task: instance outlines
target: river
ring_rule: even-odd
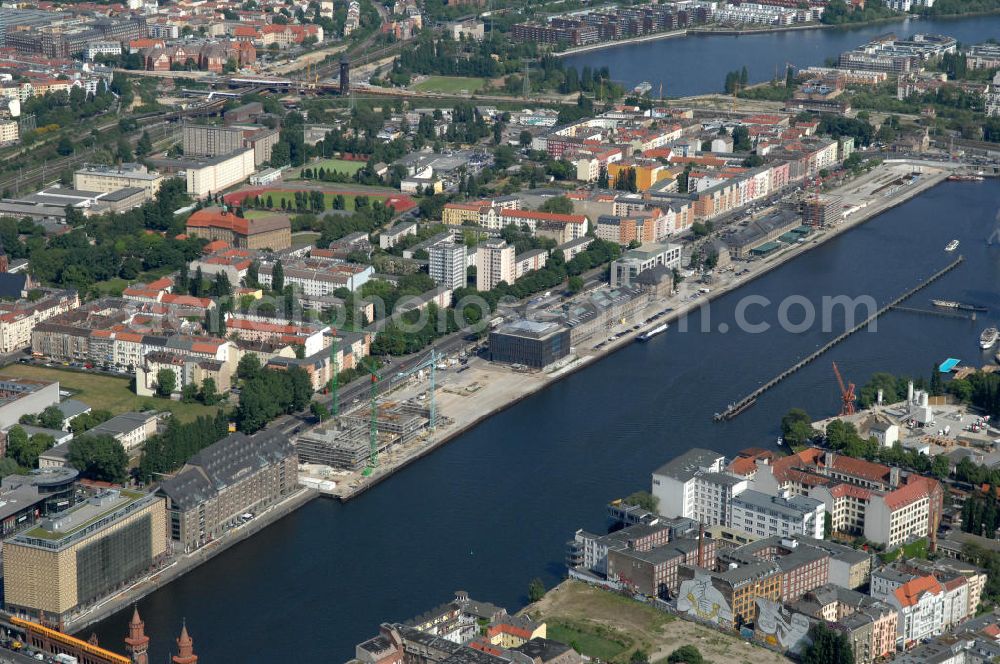
[[[957,18],[909,19],[872,25],[808,30],[796,30],[748,35],[695,35],[619,45],[564,57],[564,63],[582,69],[585,65],[593,68],[608,66],[613,78],[630,88],[645,80],[653,85],[652,95],[658,95],[662,83],[665,96],[673,97],[722,92],[726,73],[747,66],[750,82],[757,83],[772,79],[776,74],[783,79],[787,63],[799,68],[823,65],[827,58],[837,58],[840,53],[866,43],[876,36],[892,32],[903,38],[918,32],[951,35],[964,44],[979,43],[991,38],[1000,38],[1000,15]]]
[[[648,486],[650,472],[685,449],[698,445],[731,454],[747,446],[772,446],[781,415],[792,407],[805,407],[814,417],[834,415],[840,403],[830,361],[835,359],[848,379],[861,385],[877,370],[928,376],[932,364],[950,356],[976,365],[990,360],[978,349],[978,334],[1000,312],[1000,247],[985,246],[1000,199],[1000,182],[945,183],[713,302],[710,332],[701,332],[701,317],[693,317],[686,334],[672,328],[647,344],[634,344],[505,411],[346,505],[325,499],[315,501],[138,603],[158,662],[169,652],[184,617],[204,663],[281,661],[316,662],[343,661],[352,656],[354,644],[375,632],[381,620],[404,620],[448,598],[456,588],[515,610],[525,603],[529,579],[538,576],[550,587],[561,579],[564,544],[577,528],[602,529],[606,501]],[[742,296],[756,293],[776,304],[751,310],[750,319],[775,322],[778,301],[797,294],[817,303],[823,295],[873,295],[881,304],[950,261],[943,246],[955,237],[967,262],[910,300],[911,306],[927,306],[930,297],[979,302],[992,309],[977,322],[892,312],[878,321],[877,331],[857,334],[762,397],[756,405],[732,422],[713,424],[711,415],[832,336],[817,330],[795,335],[775,329],[762,334],[720,333],[721,322],[734,329],[734,308]],[[102,644],[119,649],[130,611],[124,611],[95,626]]]

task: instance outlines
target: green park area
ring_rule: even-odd
[[[354,160],[348,160],[331,158],[329,159],[322,159],[306,164],[303,168],[310,168],[315,172],[322,168],[326,171],[332,171],[342,173],[348,175],[353,175],[360,170],[366,165],[366,161]]]
[[[170,410],[179,421],[188,422],[202,415],[213,416],[218,408],[196,403],[184,403],[167,399],[137,396],[130,388],[130,378],[110,376],[89,371],[83,371],[23,364],[13,364],[0,369],[0,376],[59,382],[61,390],[67,390],[73,393],[73,398],[85,403],[95,410],[107,410],[114,414],[145,409]]]
[[[442,76],[430,76],[425,80],[413,86],[414,90],[422,92],[453,94],[471,94],[477,91],[484,86],[485,82],[484,78],[468,77]]]

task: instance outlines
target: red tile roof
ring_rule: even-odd
[[[537,221],[544,221],[566,223],[586,223],[587,219],[584,215],[573,215],[541,212],[526,210],[518,210],[506,209],[501,212],[501,216],[519,219],[531,219]]]
[[[896,589],[894,593],[897,600],[902,607],[910,607],[917,603],[923,594],[929,592],[933,594],[939,594],[942,590],[940,585],[936,579],[932,576],[926,576],[917,578],[906,583]]]
[[[913,478],[907,484],[885,495],[883,500],[889,509],[896,510],[929,496],[933,489],[937,481],[920,476],[910,476]]]

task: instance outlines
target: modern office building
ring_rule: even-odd
[[[521,365],[537,369],[541,369],[569,355],[571,349],[570,332],[565,326],[552,322],[541,322],[526,320],[520,320],[502,326],[490,333],[489,340],[490,361],[496,362]]]
[[[44,613],[48,620],[60,621],[74,612],[100,600],[108,593],[153,568],[167,551],[167,525],[164,499],[155,495],[123,490],[104,490],[72,508],[49,517],[37,526],[6,540],[3,545],[4,601],[6,609],[15,614],[35,617]]]

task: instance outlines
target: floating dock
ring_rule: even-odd
[[[955,358],[948,358],[938,366],[938,371],[941,373],[950,373],[960,362],[960,360]]]
[[[955,260],[923,281],[894,299],[861,322],[833,339],[814,352],[796,363],[765,383],[755,390],[738,401],[733,403],[721,413],[715,413],[714,421],[724,421],[734,418],[755,403],[758,398],[786,378],[807,365],[855,333],[866,327],[881,316],[955,268],[965,260],[960,254]]]

